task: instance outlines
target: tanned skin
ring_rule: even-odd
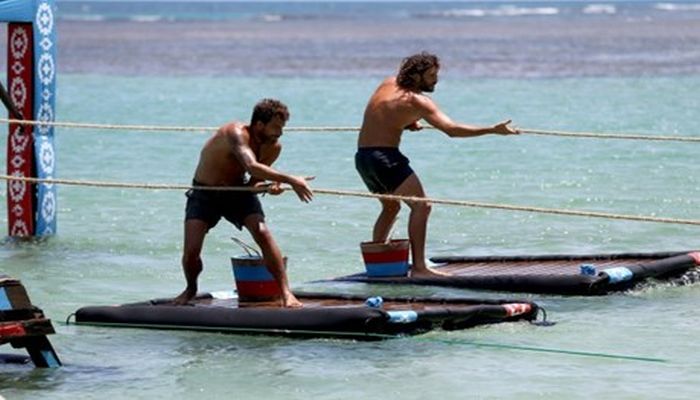
[[[439,68],[433,67],[423,72],[420,77],[415,76],[416,86],[409,88],[400,87],[395,76],[385,79],[370,98],[366,108],[357,147],[399,147],[402,135],[405,129],[413,131],[423,129],[419,121],[422,119],[449,136],[458,138],[479,136],[487,134],[510,135],[520,134],[518,130],[510,126],[511,119],[485,128],[453,122],[425,92],[432,92],[438,81]],[[410,276],[419,277],[441,275],[447,275],[429,268],[425,264],[425,248],[427,224],[431,206],[428,202],[405,202],[411,208],[408,230],[413,262]],[[382,210],[375,224],[373,232],[373,241],[382,242],[386,240],[401,206],[400,201],[380,199]],[[396,195],[416,197],[426,197],[423,187],[415,172],[405,180],[392,194]]]
[[[280,182],[290,185],[301,201],[307,203],[312,200],[313,194],[304,177],[290,175],[279,172],[271,167],[280,154],[282,147],[278,140],[281,135],[286,121],[279,116],[275,116],[267,123],[257,121],[251,126],[236,122],[230,123],[220,128],[204,145],[195,174],[195,180],[206,186],[239,186],[243,184],[246,171],[252,178],[252,183],[261,186],[266,180],[274,183],[266,190],[272,194],[281,194]],[[290,290],[281,252],[261,214],[251,214],[244,221],[244,225],[260,247],[268,268],[282,289],[281,304],[285,307],[301,307],[302,303],[294,296]],[[195,296],[198,288],[197,281],[203,267],[200,255],[204,238],[210,227],[204,220],[190,219],[185,222],[185,237],[182,263],[187,285],[184,291],[174,299],[174,304],[185,304]]]

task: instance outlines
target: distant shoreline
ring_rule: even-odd
[[[445,61],[444,76],[472,78],[550,78],[600,76],[604,77],[690,75],[700,75],[700,53],[696,50],[700,39],[700,18],[696,20],[669,21],[665,20],[619,22],[614,20],[555,20],[543,27],[538,21],[524,20],[517,23],[480,21],[465,23],[443,20],[429,22],[414,20],[406,21],[390,20],[381,24],[351,21],[284,21],[277,23],[244,20],[234,24],[223,21],[191,21],[142,23],[130,21],[58,21],[58,68],[61,73],[84,73],[124,75],[221,76],[356,77],[383,76],[392,72],[400,60],[408,54],[424,50],[435,52]],[[6,44],[6,32],[0,32],[0,41]],[[2,58],[0,68],[7,68]]]

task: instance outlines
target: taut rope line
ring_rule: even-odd
[[[584,138],[607,139],[639,140],[654,141],[665,141],[688,142],[700,142],[700,137],[692,136],[671,136],[653,135],[631,134],[593,133],[595,132],[572,132],[548,130],[522,129],[522,133],[528,133],[538,135],[567,137]]]
[[[105,124],[91,123],[63,122],[51,121],[20,120],[0,118],[0,123],[10,123],[22,125],[41,126],[48,126],[69,128],[90,129],[113,130],[125,130],[148,131],[163,131],[171,132],[175,131],[184,132],[203,132],[216,130],[220,127],[189,126],[132,125]]]
[[[155,131],[170,132],[209,132],[218,130],[219,126],[178,126],[156,125],[128,125],[46,121],[17,120],[13,119],[0,118],[0,123],[11,123],[23,125],[33,125],[87,129],[115,130]],[[700,136],[670,136],[634,134],[624,134],[581,132],[529,129],[521,129],[521,132],[536,135],[578,138],[612,139],[658,141],[691,142],[700,142]],[[295,132],[358,132],[360,128],[345,126],[300,126],[298,127],[286,127],[284,131]],[[424,129],[437,129],[427,125]]]
[[[623,220],[700,226],[700,220],[670,218],[620,214],[612,213],[561,209],[503,204],[469,201],[377,194],[356,191],[314,188],[313,193],[322,194],[393,200],[419,202],[467,207],[529,212],[549,214]],[[186,190],[193,189],[227,191],[251,191],[262,192],[266,191],[266,187],[257,187],[241,186],[233,187],[227,186],[219,187],[161,184],[141,184],[114,182],[86,181],[59,179],[44,179],[4,175],[0,175],[0,179],[8,181],[19,181],[32,183],[55,184],[62,184],[78,186],[85,186],[119,188],[157,189],[166,190]],[[283,187],[284,190],[290,190],[290,187]]]

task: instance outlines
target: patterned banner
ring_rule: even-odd
[[[25,118],[31,118],[33,114],[33,50],[33,29],[31,23],[10,23],[8,27],[8,92],[12,100]],[[33,186],[27,183],[16,181],[8,181],[8,207],[9,235],[15,237],[25,237],[34,235]],[[33,161],[33,150],[32,127],[15,124],[9,124],[7,168],[8,175],[27,177],[32,177]]]

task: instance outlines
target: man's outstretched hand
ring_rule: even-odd
[[[510,125],[512,121],[511,119],[504,121],[494,125],[493,130],[494,133],[503,135],[520,134],[521,132],[520,130],[514,127],[511,127]]]

